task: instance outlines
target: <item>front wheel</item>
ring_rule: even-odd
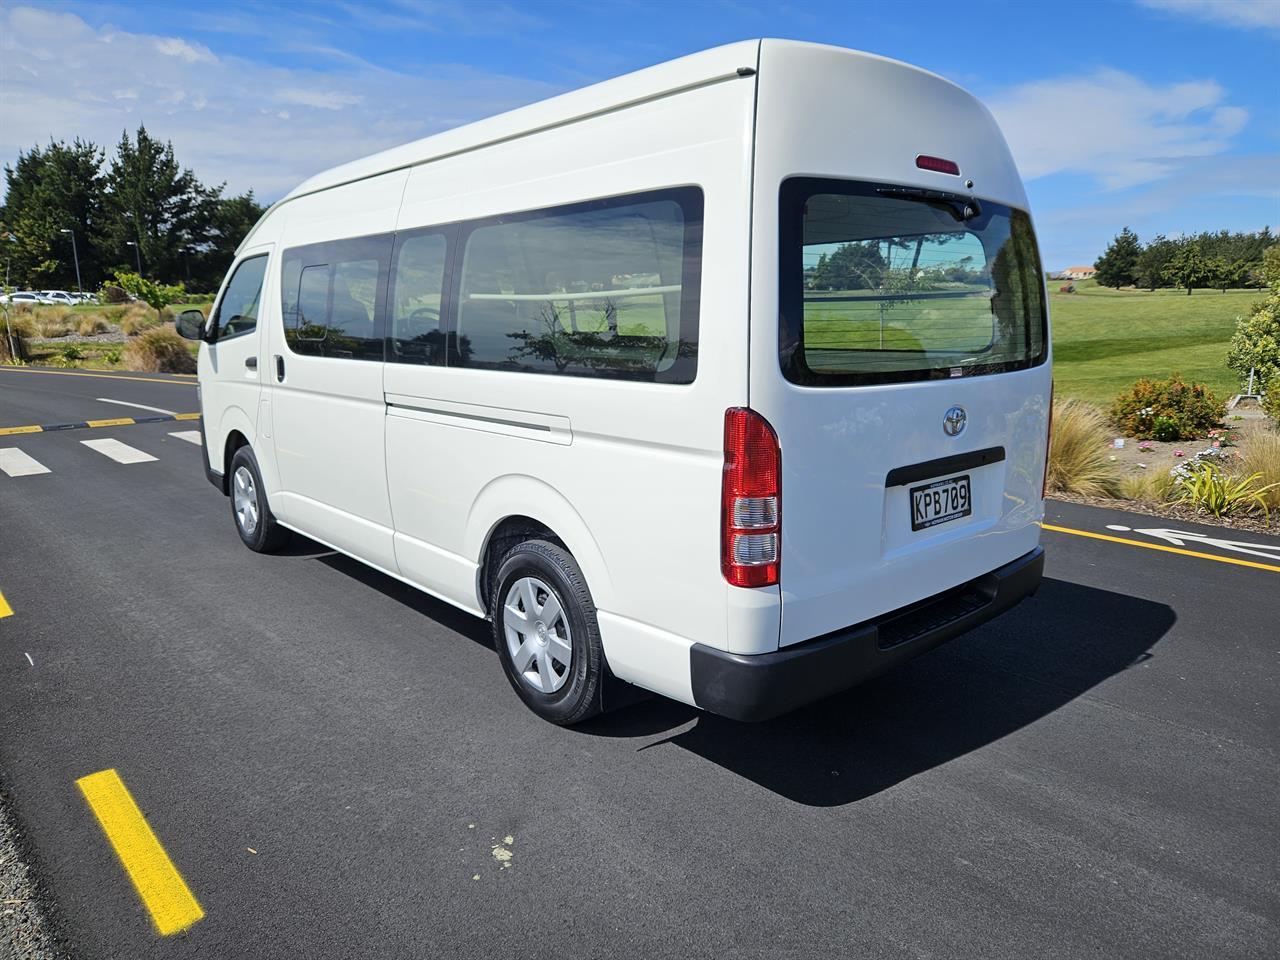
[[[544,719],[560,725],[576,724],[600,712],[606,671],[594,604],[574,557],[558,545],[536,539],[517,545],[504,557],[490,602],[495,644],[502,666],[512,687],[530,709]]]
[[[230,462],[230,495],[233,517],[238,534],[245,545],[255,552],[273,552],[289,539],[289,531],[278,525],[269,507],[257,462],[251,448],[246,445],[237,449]]]

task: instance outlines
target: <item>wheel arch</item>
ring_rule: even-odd
[[[561,545],[577,560],[597,608],[606,607],[612,600],[612,586],[602,552],[582,517],[564,496],[545,482],[525,475],[508,475],[490,482],[475,499],[467,524],[465,554],[477,559],[476,591],[482,609],[488,610],[489,595],[501,556],[516,543],[529,539],[548,539]]]

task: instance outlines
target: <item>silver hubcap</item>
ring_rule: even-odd
[[[516,670],[533,689],[546,694],[559,690],[569,678],[572,659],[572,646],[570,630],[558,597],[547,584],[537,578],[525,577],[514,582],[505,596],[503,622],[508,651]]]
[[[240,466],[233,475],[233,496],[235,517],[240,528],[246,535],[252,535],[258,524],[258,508],[255,485],[252,473],[244,466]]]

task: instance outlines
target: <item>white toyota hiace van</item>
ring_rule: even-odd
[[[572,724],[601,710],[619,680],[737,719],[765,719],[850,686],[994,617],[1037,588],[1044,563],[1039,540],[1051,392],[1049,327],[1041,266],[1023,187],[994,118],[975,98],[941,77],[873,54],[767,39],[715,48],[362,159],[315,176],[272,207],[242,243],[207,324],[195,313],[180,318],[183,334],[200,340],[199,373],[207,477],[231,500],[236,528],[249,548],[265,552],[294,530],[491,622],[499,659],[516,693],[544,719]]]

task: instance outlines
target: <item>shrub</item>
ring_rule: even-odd
[[[1082,401],[1068,399],[1055,402],[1051,429],[1047,478],[1049,490],[1085,496],[1110,496],[1116,491],[1118,483],[1118,469],[1107,453],[1110,432],[1105,418],[1092,406]]]
[[[156,311],[158,319],[162,319],[164,310],[169,304],[179,301],[184,293],[183,284],[165,285],[130,272],[116,271],[116,282],[129,294],[146,303]]]
[[[24,361],[26,357],[24,339],[33,336],[34,330],[30,315],[16,311],[11,311],[8,320],[8,328],[0,320],[0,363],[12,363]],[[14,351],[10,347],[10,333],[12,333]]]
[[[188,349],[187,342],[171,328],[161,326],[144,332],[128,342],[124,348],[122,358],[125,369],[149,372],[190,373],[196,372],[196,361]]]
[[[1275,427],[1280,430],[1280,383],[1276,383],[1262,398],[1262,407],[1264,411],[1272,420]]]
[[[107,284],[102,287],[98,296],[100,302],[104,304],[124,304],[129,302],[129,295],[119,286],[112,284]]]
[[[104,317],[96,314],[86,314],[79,318],[76,329],[79,336],[92,336],[106,332],[110,329]]]
[[[1277,487],[1260,485],[1261,473],[1239,477],[1227,475],[1215,462],[1207,461],[1195,465],[1178,483],[1174,503],[1191,506],[1220,518],[1240,513],[1251,513],[1260,511],[1269,517],[1266,495]]]
[[[1280,280],[1271,284],[1269,296],[1255,305],[1249,316],[1238,318],[1235,331],[1230,341],[1225,363],[1239,375],[1242,385],[1247,384],[1250,368],[1255,372],[1254,391],[1266,390],[1269,384],[1280,388]]]
[[[123,348],[120,346],[113,346],[102,353],[102,358],[106,363],[114,365],[121,363]]]
[[[1264,498],[1269,508],[1280,509],[1280,433],[1255,428],[1239,451],[1239,471],[1245,475],[1257,474],[1263,487],[1269,487],[1264,494]]]
[[[1128,435],[1146,439],[1177,440],[1199,437],[1218,424],[1225,413],[1225,406],[1204,384],[1184,382],[1177,373],[1167,380],[1140,379],[1128,390],[1120,394],[1112,404],[1111,417],[1115,424]]]

